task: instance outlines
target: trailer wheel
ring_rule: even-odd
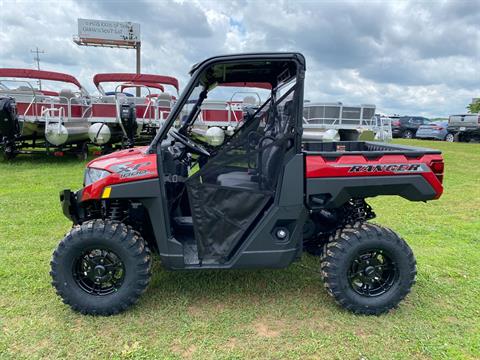
[[[16,152],[9,151],[3,150],[1,156],[4,161],[8,161],[14,159],[16,156]]]
[[[6,141],[5,140],[4,144],[0,145],[1,156],[5,161],[11,160],[16,157],[17,153],[17,151],[15,145]]]
[[[151,274],[151,259],[150,250],[141,236],[129,226],[122,223],[113,221],[93,220],[74,227],[65,237],[54,252],[51,263],[52,284],[65,304],[69,305],[73,310],[86,314],[107,316],[122,312],[135,303],[148,286]]]
[[[88,144],[86,141],[85,143],[79,144],[78,147],[77,158],[81,161],[86,161],[88,157]]]
[[[416,262],[412,251],[403,239],[390,229],[367,223],[363,223],[337,231],[336,235],[326,244],[322,255],[321,270],[325,286],[329,294],[335,299],[338,304],[355,313],[371,315],[376,315],[384,313],[397,306],[410,291],[415,281],[416,271]]]

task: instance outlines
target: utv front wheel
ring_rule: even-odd
[[[390,229],[371,224],[364,223],[338,231],[334,237],[326,244],[322,257],[321,268],[325,286],[328,292],[340,305],[353,312],[361,314],[375,315],[387,312],[398,305],[410,291],[415,281],[416,271],[416,263],[412,251],[405,241]]]
[[[141,294],[145,291],[150,279],[151,258],[149,249],[138,232],[122,223],[110,221],[95,220],[84,223],[72,229],[61,242],[53,254],[51,265],[52,284],[63,301],[74,310],[84,314],[99,315],[109,315],[116,314],[125,310],[136,302]]]

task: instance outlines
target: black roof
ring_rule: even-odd
[[[209,70],[207,72],[203,72],[200,81],[205,84],[220,83],[249,82],[264,82],[269,83],[275,86],[280,82],[288,79],[295,75],[300,70],[305,70],[305,58],[301,53],[293,52],[276,52],[272,53],[253,53],[224,55],[212,57],[194,65],[190,71],[190,76],[199,71]]]
[[[305,71],[306,65],[305,57],[301,53],[297,52],[259,52],[257,53],[248,53],[232,54],[220,55],[208,58],[200,62],[193,65],[189,73],[191,75],[199,68],[204,65],[208,63],[213,62],[223,61],[230,62],[230,61],[234,62],[237,60],[241,61],[246,60],[258,60],[262,61],[275,60],[295,60],[299,62]]]

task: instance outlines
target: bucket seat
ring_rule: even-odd
[[[217,183],[222,186],[244,188],[254,190],[274,190],[276,184],[278,172],[282,164],[286,146],[286,141],[282,141],[286,138],[285,130],[292,116],[292,100],[285,103],[283,115],[285,117],[284,122],[281,121],[278,115],[274,115],[274,121],[266,125],[265,134],[258,143],[257,169],[252,172],[245,171],[236,171],[222,174],[217,177]],[[286,125],[282,127],[282,123]]]

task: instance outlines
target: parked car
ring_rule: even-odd
[[[422,125],[429,124],[429,119],[423,117],[415,116],[403,116],[392,120],[392,133],[393,137],[400,137],[410,139],[414,138],[418,129]]]
[[[480,114],[461,114],[459,115],[450,115],[448,123],[448,133],[447,137],[452,141],[457,140],[461,142],[468,142],[471,140],[475,140],[480,141]]]
[[[453,138],[447,137],[448,133],[447,126],[448,128],[448,121],[435,121],[425,125],[421,125],[418,129],[416,133],[416,137],[422,139],[429,139],[440,140],[453,141]]]

